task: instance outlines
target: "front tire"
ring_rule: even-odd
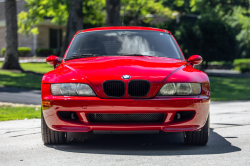
[[[45,145],[46,144],[65,144],[67,140],[67,133],[65,132],[61,132],[50,130],[46,124],[46,123],[44,119],[42,111],[41,112],[41,127],[42,139]]]
[[[206,122],[206,123],[203,128],[199,131],[187,131],[183,133],[184,135],[184,140],[185,144],[190,145],[206,145],[208,141],[209,137],[210,120],[210,116],[209,114]]]

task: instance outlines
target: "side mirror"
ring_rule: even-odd
[[[188,58],[188,63],[193,66],[195,65],[199,65],[203,60],[203,58],[199,55],[192,55],[192,56]]]
[[[46,58],[46,62],[50,65],[54,66],[55,69],[60,62],[60,59],[56,56],[54,55],[52,55]]]

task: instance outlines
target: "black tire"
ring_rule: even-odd
[[[45,145],[46,144],[65,144],[67,140],[67,132],[60,132],[51,130],[48,128],[44,119],[42,111],[41,112],[41,127],[42,139]]]
[[[206,145],[208,141],[209,137],[210,120],[210,116],[209,114],[206,122],[206,123],[202,129],[198,131],[187,131],[183,133],[184,137],[184,140],[185,144],[190,145]]]

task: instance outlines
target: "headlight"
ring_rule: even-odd
[[[64,84],[51,84],[51,91],[52,95],[69,96],[96,96],[96,95],[90,86],[86,84],[66,83],[62,83]]]
[[[201,92],[201,84],[199,83],[167,83],[161,88],[157,95],[158,96],[177,95],[199,95]]]

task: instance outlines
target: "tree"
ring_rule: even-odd
[[[208,17],[204,17],[194,23],[192,22],[184,22],[179,28],[179,34],[175,35],[186,57],[196,54],[202,55],[203,59],[202,70],[205,70],[207,67],[209,62],[214,61],[233,61],[236,57],[237,51],[237,47],[236,34],[233,28],[229,24],[224,21],[220,19],[211,19]]]
[[[240,6],[234,8],[234,13],[232,17],[231,18],[230,24],[236,29],[238,29],[239,33],[238,32],[237,38],[239,46],[238,54],[240,58],[250,58],[250,9],[248,4],[248,8],[244,8]]]
[[[70,2],[69,13],[67,26],[66,30],[66,34],[64,40],[63,47],[61,52],[61,56],[63,56],[67,48],[69,43],[77,31],[82,30],[83,28],[83,13],[82,8],[83,0],[71,0]]]
[[[204,71],[207,67],[208,63],[212,61],[233,61],[237,56],[237,46],[236,35],[234,31],[231,26],[224,22],[219,19],[209,20],[208,18],[204,18],[200,20],[199,19],[198,23],[200,34],[200,40],[198,45],[200,54],[202,55],[204,59],[203,69]]]
[[[106,26],[117,26],[121,25],[120,18],[120,0],[106,0]]]
[[[168,8],[169,7],[164,7],[162,1],[148,0],[132,0],[134,1],[128,0],[123,0],[122,2],[122,6],[125,6],[125,17],[124,19],[125,25],[136,26],[145,25],[143,26],[148,25],[148,27],[150,23],[154,18],[154,16],[160,16],[170,18],[174,18],[172,15],[173,11]]]
[[[72,38],[76,32],[83,29],[83,17],[82,6],[83,0],[71,0],[70,3],[70,9],[68,21],[69,23],[69,39],[73,39]]]
[[[211,1],[203,0],[164,0],[164,5],[169,7],[173,10],[177,10],[181,16],[181,20],[179,24],[171,23],[166,24],[175,36],[186,57],[190,56],[193,54],[200,54],[204,59],[202,66],[202,70],[206,69],[208,63],[212,61],[231,61],[240,55],[245,57],[249,56],[250,48],[250,43],[248,42],[250,38],[249,13],[249,0],[215,0]],[[194,17],[185,17],[189,15]]]
[[[34,34],[38,34],[39,32],[37,26],[40,22],[44,21],[44,17],[50,17],[52,22],[61,25],[67,25],[66,31],[66,35],[63,44],[62,55],[66,50],[70,41],[75,33],[79,30],[83,28],[83,23],[86,28],[97,26],[104,26],[104,21],[105,15],[103,11],[105,4],[105,0],[26,0],[27,3],[26,8],[29,8],[28,12],[22,11],[18,16],[18,21],[19,33],[25,34],[27,35],[31,33]],[[82,16],[86,15],[86,17]]]
[[[18,49],[17,51],[18,45],[17,26],[17,18],[16,5],[16,1],[14,0],[5,0],[5,8],[6,26],[6,44],[5,59],[2,66],[3,69],[13,69],[22,70],[19,64],[18,59]]]

